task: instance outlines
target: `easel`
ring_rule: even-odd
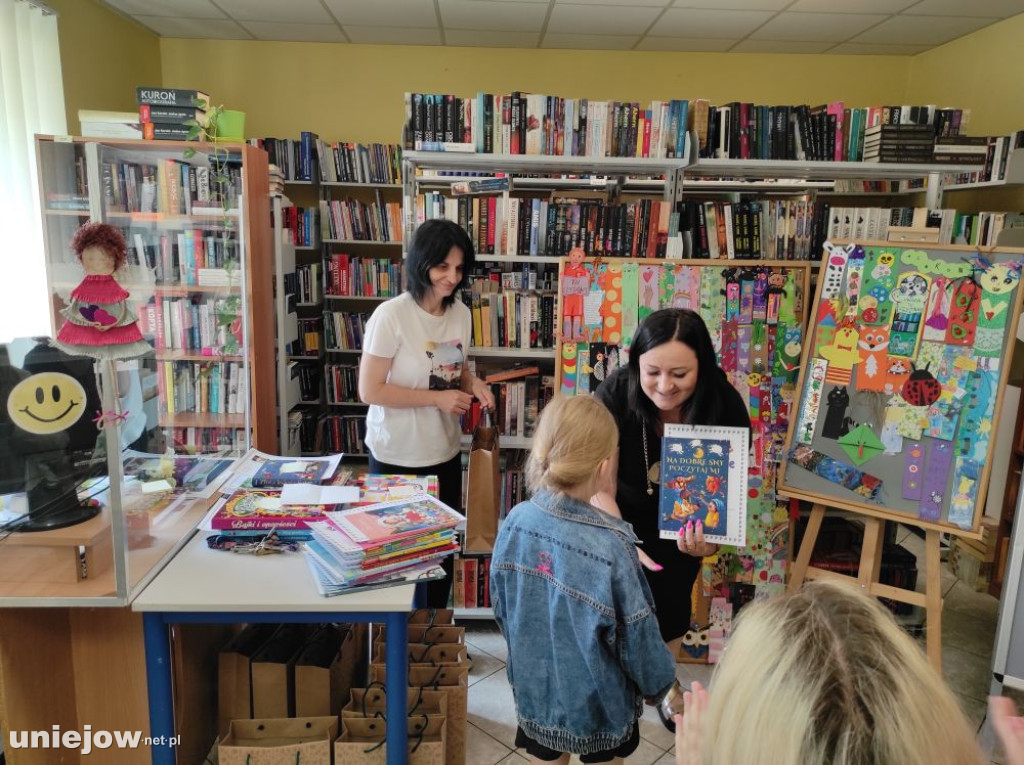
[[[865,594],[876,597],[882,597],[924,608],[926,617],[926,654],[933,667],[941,674],[941,615],[942,607],[940,541],[940,533],[937,529],[925,528],[925,584],[923,593],[880,583],[879,578],[882,564],[884,519],[863,515],[864,535],[857,577],[851,576],[811,566],[810,561],[826,510],[825,504],[814,503],[797,557],[792,567],[787,592],[792,593],[801,588],[805,580],[814,579],[841,581],[860,587]]]

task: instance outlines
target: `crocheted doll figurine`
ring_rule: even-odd
[[[113,273],[123,265],[127,258],[126,243],[120,231],[109,224],[89,222],[80,227],[71,241],[71,248],[80,261],[86,273],[84,280],[71,292],[71,304],[61,312],[65,320],[52,344],[69,354],[87,356],[99,359],[124,359],[133,358],[149,351],[151,347],[143,338],[135,317],[127,306],[128,292],[113,278]]]

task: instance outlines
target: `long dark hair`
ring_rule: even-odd
[[[444,219],[432,219],[421,224],[414,234],[406,260],[406,275],[407,289],[418,303],[425,297],[432,287],[430,276],[430,269],[443,263],[453,247],[459,248],[463,254],[462,272],[464,277],[458,288],[452,294],[442,298],[442,305],[446,309],[456,301],[458,290],[467,284],[471,272],[475,264],[475,251],[472,241],[466,232],[455,222]]]
[[[722,424],[726,404],[722,395],[723,386],[729,386],[728,378],[718,364],[710,334],[701,316],[692,310],[679,308],[670,308],[653,312],[637,327],[630,350],[628,368],[628,397],[630,410],[639,420],[654,428],[660,421],[659,411],[640,386],[640,356],[652,349],[674,340],[683,343],[692,349],[697,357],[698,371],[695,390],[689,399],[683,403],[681,415],[683,423],[704,424]]]

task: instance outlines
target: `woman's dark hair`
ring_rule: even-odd
[[[407,288],[413,298],[419,302],[428,294],[432,287],[430,276],[430,269],[443,263],[454,246],[463,252],[463,277],[460,288],[468,282],[469,275],[475,264],[475,252],[473,244],[467,233],[455,222],[443,219],[433,219],[425,222],[419,226],[414,235],[406,259],[406,276]],[[446,309],[452,305],[457,298],[455,291],[442,299],[442,305]]]
[[[660,419],[657,408],[640,386],[640,356],[646,352],[673,340],[681,342],[691,348],[697,357],[698,373],[694,394],[683,404],[681,414],[683,423],[693,423],[699,418],[698,424],[723,424],[725,402],[720,394],[723,386],[728,386],[729,382],[718,364],[710,334],[701,316],[690,309],[670,308],[651,313],[637,328],[630,348],[628,368],[628,398],[630,411],[653,428]]]

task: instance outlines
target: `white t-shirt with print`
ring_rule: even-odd
[[[458,300],[440,316],[432,315],[420,307],[408,292],[386,302],[375,310],[365,328],[363,352],[393,360],[387,382],[403,387],[418,390],[443,390],[460,387],[465,352],[470,346],[472,320],[470,310]],[[366,446],[378,461],[413,467],[421,467],[445,462],[459,452],[461,432],[459,417],[443,412],[435,406],[404,408],[370,405],[367,416]]]

